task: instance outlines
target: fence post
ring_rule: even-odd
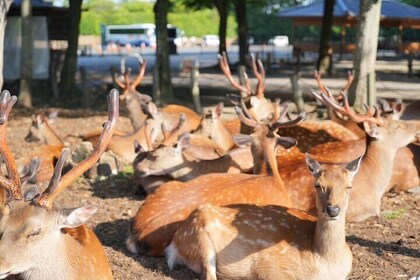
[[[302,92],[299,87],[298,82],[298,75],[294,74],[295,75],[291,75],[292,92],[293,92],[294,100],[295,103],[299,112],[303,112],[304,110],[304,104]]]
[[[199,79],[199,61],[195,59],[192,66],[190,76],[191,74],[191,90],[194,107],[196,112],[200,114],[202,113],[202,110],[200,98]]]

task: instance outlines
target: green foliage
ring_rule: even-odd
[[[418,0],[400,0],[400,1],[409,5],[419,7],[420,9],[420,1]]]
[[[153,3],[133,1],[126,1],[116,5],[112,0],[89,0],[84,7],[86,11],[83,11],[80,29],[80,33],[86,35],[100,35],[100,24],[111,25],[129,24],[140,23],[154,23]],[[195,36],[200,37],[206,34],[218,34],[218,27],[219,17],[216,9],[204,8],[197,11],[192,11],[181,1],[174,1],[168,16],[168,22],[173,25],[185,31],[186,36]],[[237,25],[234,17],[232,14],[228,19],[228,28],[227,33],[228,37],[235,37]]]
[[[396,219],[400,218],[405,215],[408,211],[408,209],[404,208],[400,208],[392,211],[387,211],[383,213],[383,217],[390,220],[392,219]]]

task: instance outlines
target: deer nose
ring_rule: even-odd
[[[340,213],[340,207],[336,205],[335,206],[329,205],[328,205],[326,209],[328,211],[326,211],[329,216],[333,218],[338,216]]]
[[[139,173],[140,177],[144,177],[143,178],[148,176],[148,172],[146,171],[138,171],[138,175]]]

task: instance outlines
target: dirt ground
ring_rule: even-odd
[[[108,178],[100,178],[95,180],[79,179],[60,196],[57,202],[58,207],[73,207],[82,205],[91,204],[99,206],[99,210],[90,220],[89,225],[94,228],[96,233],[104,246],[112,266],[115,279],[197,279],[197,275],[182,267],[178,267],[170,272],[164,258],[135,256],[127,251],[125,245],[130,220],[144,201],[146,196],[138,194],[138,188],[131,178],[132,173],[128,167],[124,173]],[[388,193],[383,199],[382,212],[380,217],[370,219],[362,223],[347,224],[347,240],[354,256],[353,269],[349,279],[409,279],[420,274],[420,193]],[[66,142],[70,144],[78,142],[77,135],[82,134],[99,127],[106,118],[104,107],[103,113],[79,110],[64,110],[60,111],[58,120],[52,125]],[[30,116],[32,112],[21,109],[13,109],[8,130],[8,141],[17,158],[23,156],[36,149],[37,143],[25,143],[24,138],[30,125]],[[118,125],[120,129],[130,130],[130,125],[127,118],[121,117]]]

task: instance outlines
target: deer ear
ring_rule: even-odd
[[[222,113],[224,107],[224,103],[222,102],[219,103],[213,108],[212,113],[212,119],[218,119]]]
[[[363,125],[365,131],[370,137],[375,138],[379,138],[380,134],[378,126],[375,124],[364,120]]]
[[[83,207],[73,208],[65,208],[60,210],[59,215],[57,222],[60,229],[65,228],[75,228],[83,224],[96,212],[98,208],[94,206],[81,206]]]
[[[240,134],[236,134],[238,135],[233,135],[232,138],[233,140],[237,146],[242,147],[248,146],[252,144],[252,136],[248,135]]]
[[[358,170],[359,169],[362,157],[361,155],[360,157],[352,161],[346,165],[345,169],[347,169],[350,173],[352,178],[354,177]]]
[[[281,145],[282,146],[286,149],[292,148],[293,147],[297,145],[297,140],[291,137],[285,137],[279,136],[281,137],[277,137],[276,140],[277,145]]]
[[[148,105],[148,111],[151,116],[151,117],[155,119],[157,117],[158,111],[158,110],[154,102],[149,102]]]
[[[314,176],[319,173],[322,169],[320,164],[307,153],[306,152],[305,157],[306,164],[309,170]]]
[[[191,138],[189,133],[183,133],[180,137],[178,141],[177,146],[176,148],[178,152],[182,152],[183,151],[191,145]]]
[[[25,192],[24,197],[24,201],[26,202],[31,201],[41,193],[36,185],[33,185]]]

